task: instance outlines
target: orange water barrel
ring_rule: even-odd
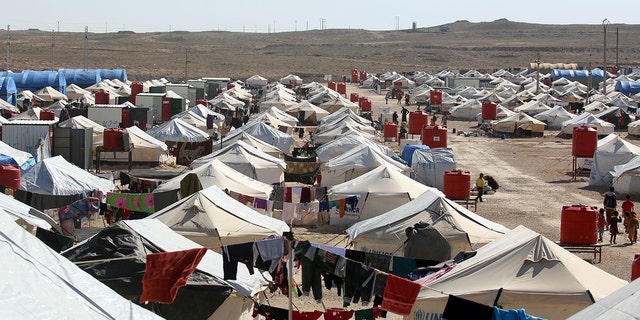
[[[123,141],[124,129],[118,128],[108,128],[104,130],[103,137],[103,150],[110,151],[116,151],[123,150]]]
[[[344,83],[338,83],[337,86],[337,92],[343,95],[347,94],[346,93],[346,84]]]
[[[328,84],[329,89],[336,91],[336,82],[333,81],[329,81]]]
[[[444,175],[443,186],[443,192],[447,198],[452,199],[470,199],[471,177],[470,172],[466,171],[445,171]]]
[[[17,190],[21,189],[20,188],[20,169],[14,166],[6,164],[2,164],[4,165],[0,165],[0,185]]]
[[[438,105],[442,104],[442,91],[438,90],[431,90],[430,93],[430,104],[433,105]]]
[[[634,259],[632,263],[631,278],[631,282],[639,277],[640,277],[640,254],[635,254],[634,257]]]
[[[596,206],[576,205],[562,206],[560,229],[560,242],[568,244],[596,244],[598,239],[597,226],[597,215],[598,209]]]
[[[41,110],[40,113],[40,120],[55,120],[55,112],[51,110]]]
[[[109,104],[110,99],[109,98],[109,92],[105,90],[99,90],[95,92],[95,104]]]
[[[580,126],[582,127],[574,127],[572,135],[572,156],[577,157],[592,157],[597,149],[597,129],[592,127]]]
[[[358,93],[351,93],[350,96],[350,101],[353,102],[358,103],[359,101],[359,97]]]
[[[482,104],[482,119],[485,120],[496,120],[497,118],[497,106],[494,102],[488,101],[483,101]]]
[[[433,149],[434,148],[447,148],[447,127],[437,125],[433,126],[428,125],[424,127],[422,131],[422,144],[428,146]]]
[[[385,123],[383,129],[383,137],[386,138],[396,138],[398,134],[398,125],[394,123]]]
[[[414,112],[410,112],[408,116],[409,125],[408,134],[421,134],[424,126],[428,125],[429,114],[421,111],[416,111]]]

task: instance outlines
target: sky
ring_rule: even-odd
[[[504,18],[512,21],[545,24],[601,24],[605,18],[612,24],[639,24],[638,14],[640,10],[640,0],[591,1],[539,0],[534,1],[508,0],[459,0],[438,2],[425,0],[410,1],[346,0],[297,1],[228,0],[224,1],[208,0],[133,0],[89,1],[67,0],[63,1],[33,0],[26,4],[20,1],[10,0],[3,4],[3,16],[0,22],[0,29],[23,30],[34,28],[45,31],[84,32],[86,26],[91,33],[115,32],[124,30],[137,32],[204,31],[258,32],[265,33],[331,29],[352,29],[385,30],[410,29],[414,21],[418,28],[432,27],[463,20],[474,22],[488,22]]]

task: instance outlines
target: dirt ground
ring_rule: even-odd
[[[547,131],[543,137],[502,139],[483,136],[463,136],[458,133],[471,131],[477,126],[477,122],[448,120],[448,147],[453,149],[458,169],[469,171],[474,180],[480,172],[493,176],[500,183],[500,189],[494,194],[485,196],[485,202],[478,203],[477,214],[510,228],[522,225],[555,241],[560,240],[560,218],[563,205],[582,204],[601,207],[603,199],[602,194],[606,189],[588,187],[588,175],[578,175],[574,181],[572,171],[571,139],[558,137],[558,131]],[[605,233],[606,244],[602,252],[602,262],[593,264],[611,274],[628,281],[631,274],[631,265],[635,253],[639,253],[640,249],[638,245],[629,245],[625,234],[618,235],[617,245],[608,245],[608,233]],[[341,229],[327,225],[319,228],[293,228],[297,236],[316,242],[345,247],[346,241]],[[377,107],[385,104],[383,95],[378,95],[369,90],[361,89],[349,84],[347,93],[358,92],[360,96],[366,96],[373,101],[373,113],[377,114]],[[310,297],[302,297],[293,301],[300,310],[323,309]],[[341,299],[334,291],[325,291],[323,301],[326,307],[340,307]],[[278,295],[270,297],[273,304],[286,307],[287,299]],[[402,106],[390,101],[388,105],[394,110],[400,110]],[[387,141],[387,145],[397,150],[399,144]],[[580,255],[588,260],[594,256],[590,254]],[[407,108],[411,111],[416,111],[416,105]],[[391,319],[400,318],[396,315],[390,315]],[[620,132],[622,137],[626,137],[626,132]],[[363,307],[351,305],[355,309]]]

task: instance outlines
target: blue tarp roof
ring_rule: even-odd
[[[0,76],[9,77],[14,80],[16,88],[23,90],[28,90],[35,91],[48,86],[52,87],[61,92],[66,94],[66,89],[67,83],[64,74],[57,71],[43,71],[25,70],[20,73],[6,72],[0,73]]]
[[[628,96],[632,94],[639,93],[640,91],[640,81],[617,81],[615,86],[615,90],[620,92]]]
[[[425,145],[406,145],[403,150],[402,153],[401,158],[405,161],[407,162],[408,166],[411,166],[412,162],[412,157],[414,152],[419,149],[429,149],[429,147]]]
[[[111,80],[117,79],[123,82],[127,81],[127,73],[125,69],[101,69],[100,71],[100,75],[102,79],[106,79]]]
[[[84,87],[90,86],[101,81],[100,70],[96,69],[91,70],[79,69],[60,69],[59,71],[64,74],[65,77],[68,84],[75,84],[79,86]]]
[[[9,77],[0,77],[0,95],[5,96],[9,94],[17,94],[17,88],[14,79]]]
[[[553,69],[551,73],[551,78],[556,79],[564,78],[569,79],[584,78],[588,78],[589,74],[588,70],[575,70],[557,69]]]

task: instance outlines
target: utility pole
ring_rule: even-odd
[[[540,78],[540,66],[539,68],[540,62],[540,54],[538,51],[537,58],[535,61],[536,65],[536,96],[537,94],[538,96],[540,83],[539,84]]]
[[[9,64],[10,58],[9,60],[10,54],[10,25],[7,25],[7,31],[6,50],[6,70],[8,73],[9,69]]]
[[[619,68],[618,54],[619,48],[619,30],[620,29],[616,28],[616,62],[615,66]]]
[[[84,48],[84,69],[87,70],[88,68],[88,26],[85,26]]]
[[[52,41],[51,45],[52,51],[52,62],[51,69],[52,71],[55,70],[55,30],[52,30],[52,34],[51,37]]]
[[[188,58],[188,48],[185,48],[185,81],[186,84],[188,80],[188,63],[190,62]]]
[[[607,91],[607,57],[606,52],[607,40],[606,42],[607,36],[607,28],[610,23],[608,19],[605,18],[602,23],[603,27],[604,35],[604,39],[603,48],[604,46],[603,55],[603,66],[604,64],[603,73],[603,93],[606,97]]]

